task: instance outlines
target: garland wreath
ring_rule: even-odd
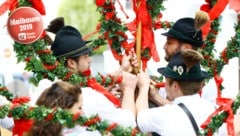
[[[206,4],[201,5],[201,10],[202,10],[209,13],[211,24],[207,25],[204,31],[209,31],[208,34],[200,51],[203,56],[204,56],[204,60],[202,61],[202,65],[208,72],[210,76],[209,78],[214,78],[215,81],[217,86],[218,96],[216,97],[220,98],[221,96],[221,92],[224,87],[222,86],[223,78],[219,76],[224,66],[224,65],[228,64],[229,60],[235,57],[239,57],[240,51],[240,40],[239,42],[240,36],[240,14],[238,14],[237,20],[237,24],[235,24],[235,30],[236,34],[227,43],[227,45],[219,55],[219,57],[216,57],[213,52],[214,52],[214,46],[217,36],[217,35],[220,30],[219,28],[220,24],[221,16],[219,16],[221,13],[225,8],[228,3],[228,1],[224,0],[211,0],[213,1],[206,0]]]
[[[56,62],[56,59],[49,48],[49,40],[45,31],[41,38],[35,42],[30,44],[22,44],[15,42],[14,45],[14,49],[17,54],[18,62],[25,61],[26,65],[25,69],[34,73],[34,75],[29,81],[36,85],[43,79],[47,78],[54,81],[55,77],[85,86],[87,86],[88,78],[70,73],[67,68],[63,65],[64,59]],[[117,60],[121,60],[122,50],[129,51],[135,43],[126,43],[127,38],[125,32],[129,29],[135,37],[136,35],[131,28],[136,22],[126,26],[122,25],[120,19],[116,17],[116,12],[112,1],[104,0],[96,0],[96,5],[98,6],[98,10],[102,15],[99,26],[97,27],[97,31],[102,34],[99,38],[93,41],[92,47],[96,49],[107,41],[111,48],[112,53]],[[212,52],[214,48],[214,44],[219,30],[219,18],[217,18],[223,10],[219,10],[217,15],[211,17],[211,29],[207,37],[204,45],[201,51],[205,58],[202,65],[209,69],[207,70],[214,78],[218,86],[218,90],[222,89],[221,83],[224,80],[219,76],[222,70],[223,66],[227,64],[229,59],[239,56],[240,46],[239,36],[240,30],[240,18],[238,14],[238,21],[235,27],[236,34],[228,43],[226,48],[222,52],[219,59],[213,59],[215,58]],[[205,129],[204,133],[214,133],[220,127],[223,122],[225,122],[227,117],[231,115],[229,111],[233,111],[234,114],[239,106],[239,96],[235,102],[231,101],[229,104],[230,110],[221,106],[216,113],[212,115],[212,117],[204,128]],[[164,1],[148,0],[146,8],[148,12],[151,20],[152,28],[157,29],[170,27],[171,23],[166,21],[160,22],[161,16],[160,10],[165,10],[161,3]],[[24,6],[31,6],[39,11],[43,15],[45,15],[45,10],[42,2],[35,0],[14,0],[6,3],[10,12],[19,7]],[[224,9],[228,2],[225,0],[211,0],[213,1],[206,0],[206,4],[202,5],[201,9],[206,11],[209,13],[215,13],[219,6]],[[105,87],[115,82],[120,81],[120,79],[115,79],[113,76],[109,75],[105,77],[100,74],[94,78]],[[151,48],[145,47],[147,48],[142,48],[141,56],[144,63],[154,55]],[[140,12],[136,6],[135,11],[136,13]],[[137,5],[135,0],[133,5]]]
[[[145,136],[146,134],[138,131],[137,129],[129,127],[126,128],[122,127],[115,123],[110,124],[107,120],[102,120],[96,115],[89,117],[83,116],[82,114],[81,116],[79,112],[73,114],[60,108],[50,109],[47,108],[43,106],[39,106],[33,107],[26,104],[30,101],[30,97],[15,97],[10,93],[6,87],[0,86],[0,95],[5,96],[11,103],[9,104],[1,105],[0,112],[0,118],[4,118],[6,116],[13,117],[18,125],[21,124],[21,125],[20,129],[22,129],[27,126],[26,121],[27,120],[43,120],[51,122],[58,122],[65,126],[69,128],[71,128],[78,124],[79,125],[87,127],[89,131],[91,131],[98,130],[102,135],[106,135],[109,132],[115,136]],[[21,132],[24,132],[24,130],[18,130]]]

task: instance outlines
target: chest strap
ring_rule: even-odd
[[[182,103],[177,104],[180,106],[187,115],[190,120],[196,134],[197,135],[198,135],[199,129],[197,124],[193,116],[186,106]]]

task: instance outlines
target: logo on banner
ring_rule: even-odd
[[[9,33],[12,38],[17,42],[24,44],[29,44],[34,42],[39,39],[42,34],[44,29],[43,22],[41,15],[38,11],[33,8],[29,7],[21,7],[12,12],[8,19],[7,24],[8,33]]]

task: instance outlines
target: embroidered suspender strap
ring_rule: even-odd
[[[197,124],[193,116],[186,106],[182,103],[177,104],[180,106],[187,115],[190,120],[196,134],[197,135],[198,135],[199,129]]]

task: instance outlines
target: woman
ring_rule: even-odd
[[[48,108],[52,108],[59,107],[65,110],[69,110],[70,112],[74,113],[78,112],[83,113],[82,108],[82,98],[81,89],[78,85],[74,85],[68,82],[60,81],[55,83],[50,87],[48,88],[41,94],[36,103],[39,106],[44,106]],[[77,126],[73,128],[66,128],[62,126],[59,122],[39,121],[36,120],[33,125],[28,135],[31,136],[74,136],[78,136],[91,135],[98,136],[102,135],[99,132],[95,131],[91,132],[86,130],[85,127]]]

